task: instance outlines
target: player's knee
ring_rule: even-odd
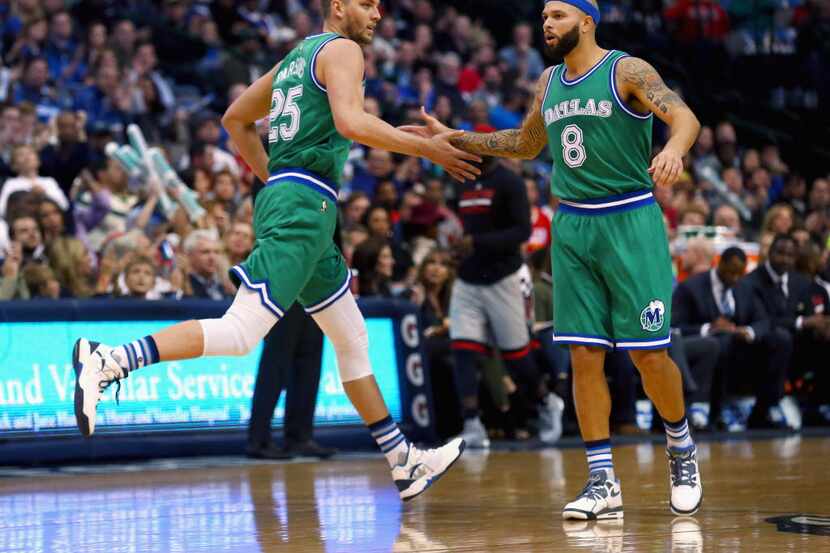
[[[365,325],[361,325],[347,336],[342,336],[337,339],[332,340],[338,363],[338,369],[342,382],[349,382],[373,375],[369,358],[369,338]]]
[[[660,350],[634,350],[629,353],[632,361],[640,372],[649,374],[659,372],[665,370],[668,362],[668,354],[665,348]]]
[[[230,350],[228,355],[233,356],[244,356],[250,353],[263,337],[265,335],[259,331],[256,325],[246,324],[245,320],[232,310],[230,310],[221,318],[227,331],[229,339],[228,345]]]

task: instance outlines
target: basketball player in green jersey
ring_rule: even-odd
[[[187,321],[122,346],[114,347],[79,338],[72,354],[76,373],[75,414],[82,435],[94,433],[97,404],[108,385],[149,364],[204,356],[247,355],[295,301],[301,302],[333,344],[343,388],[386,456],[402,500],[415,498],[446,472],[465,448],[459,438],[436,450],[419,450],[404,437],[388,413],[369,364],[367,328],[349,288],[350,273],[334,241],[338,183],[353,139],[368,146],[428,158],[459,179],[474,178],[480,171],[469,162],[480,162],[480,157],[454,148],[448,141],[464,133],[451,132],[428,139],[405,133],[364,112],[363,88],[364,60],[361,45],[370,43],[380,18],[378,0],[323,0],[325,18],[324,33],[303,39],[279,64],[245,91],[224,114],[223,123],[243,158],[266,185],[257,198],[254,215],[256,244],[249,258],[231,270],[240,287],[232,305],[221,319]],[[254,124],[268,115],[269,154],[263,147]]]
[[[644,387],[663,419],[667,434],[672,512],[691,516],[701,505],[702,489],[695,449],[686,421],[681,378],[677,367],[668,356],[672,278],[670,256],[661,212],[652,195],[652,186],[672,186],[682,170],[682,160],[697,137],[700,126],[694,114],[645,61],[597,46],[595,32],[601,17],[594,0],[562,0],[543,3],[544,36],[550,55],[565,62],[546,71],[537,84],[536,99],[521,128],[486,134],[470,133],[452,140],[455,146],[480,155],[535,159],[547,141],[553,160],[552,192],[562,201],[552,224],[555,341],[570,345],[577,419],[586,445],[590,477],[583,491],[563,510],[564,519],[615,519],[624,516],[619,481],[615,478],[609,439],[610,396],[603,370],[605,350],[626,349],[642,375]],[[669,126],[671,136],[663,151],[650,163],[653,113]],[[427,136],[449,130],[424,113],[428,126],[404,129]]]

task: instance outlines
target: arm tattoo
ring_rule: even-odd
[[[653,111],[658,111],[664,114],[668,114],[677,107],[687,107],[681,98],[673,91],[667,87],[658,73],[651,65],[639,58],[625,58],[619,63],[618,79],[634,88],[636,96]]]
[[[543,73],[536,86],[536,95],[520,129],[512,129],[490,133],[466,133],[462,136],[452,140],[452,144],[458,148],[477,155],[525,159],[533,159],[537,157],[547,142],[547,135],[545,126],[541,113],[541,108],[550,70]]]

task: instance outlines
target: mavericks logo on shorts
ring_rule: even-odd
[[[643,330],[650,332],[656,332],[662,329],[664,324],[665,310],[665,306],[663,302],[659,300],[652,300],[646,308],[641,313],[640,320]]]

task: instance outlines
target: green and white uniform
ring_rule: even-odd
[[[598,346],[610,349],[658,349],[667,347],[670,342],[670,318],[672,283],[671,261],[662,213],[652,194],[652,181],[648,172],[652,143],[652,114],[638,114],[623,103],[616,90],[615,69],[625,53],[610,50],[594,67],[576,80],[567,81],[565,64],[552,68],[542,106],[542,114],[546,126],[553,163],[552,192],[561,202],[552,224],[552,262],[554,283],[554,340],[560,343]]]
[[[295,301],[299,301],[310,314],[326,308],[349,290],[350,273],[342,255],[333,241],[337,217],[337,196],[341,175],[352,143],[337,132],[326,91],[316,78],[315,69],[318,54],[325,45],[342,37],[332,32],[307,37],[286,56],[273,80],[271,110],[269,118],[269,179],[256,201],[253,224],[256,236],[254,249],[245,261],[230,270],[234,279],[260,294],[263,305],[280,318]]]

